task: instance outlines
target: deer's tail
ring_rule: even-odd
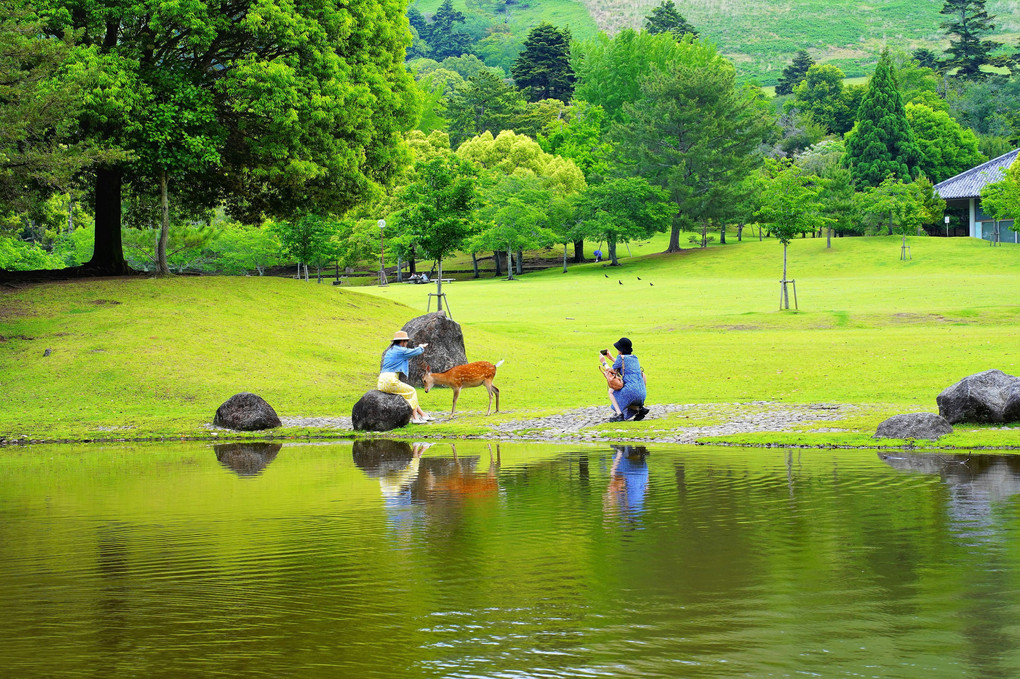
[[[497,367],[497,368],[503,364],[504,362],[504,360],[502,359],[495,363],[495,367]]]

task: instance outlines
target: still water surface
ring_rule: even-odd
[[[87,446],[0,449],[0,675],[15,677],[227,676],[376,677],[1018,677],[1020,667],[1020,458],[836,451],[788,451],[666,447],[644,449],[526,444],[438,443],[417,457],[409,444],[380,441],[355,444]]]

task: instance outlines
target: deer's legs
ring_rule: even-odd
[[[459,396],[460,392],[460,388],[454,387],[453,390],[453,397],[451,411],[451,418],[454,414],[457,400]]]

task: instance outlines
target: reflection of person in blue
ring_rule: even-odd
[[[615,452],[609,483],[605,497],[606,505],[618,507],[624,512],[636,516],[643,511],[648,488],[649,473],[646,461],[647,449],[642,446],[613,446]]]

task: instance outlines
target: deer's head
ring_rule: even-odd
[[[427,394],[434,385],[434,379],[431,372],[429,364],[425,364],[423,376],[423,381],[424,390]]]

